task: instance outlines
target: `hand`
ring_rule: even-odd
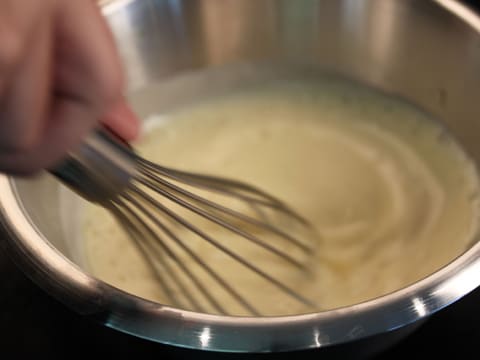
[[[99,119],[126,140],[134,139],[138,130],[138,122],[123,99],[123,77],[121,64],[109,29],[96,4],[91,0],[0,0],[0,171],[18,175],[27,175],[53,166],[63,158],[69,149],[79,144],[86,134],[98,125]]]

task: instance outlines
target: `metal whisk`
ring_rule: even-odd
[[[312,251],[312,243],[298,237],[309,229],[307,222],[275,197],[242,182],[176,170],[153,163],[139,156],[128,146],[104,129],[95,132],[58,167],[51,172],[87,200],[100,204],[111,212],[137,246],[158,281],[162,289],[173,305],[198,311],[207,311],[211,309],[220,314],[230,314],[227,308],[214,296],[211,286],[219,287],[233,298],[246,314],[262,315],[253,302],[208,262],[197,253],[192,238],[208,243],[211,248],[239,264],[246,270],[263,279],[292,301],[297,302],[313,310],[316,305],[252,259],[236,250],[235,244],[213,237],[209,231],[215,227],[215,233],[227,238],[231,235],[244,241],[302,272],[307,271],[308,259]],[[279,224],[285,224],[290,228],[299,230],[293,235],[284,231]],[[202,302],[194,293],[193,286],[202,297]],[[280,246],[287,243],[289,251]],[[207,287],[206,278],[212,285]],[[205,274],[203,278],[199,275],[200,271]]]

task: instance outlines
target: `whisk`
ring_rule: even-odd
[[[120,140],[106,129],[100,129],[90,135],[77,150],[71,153],[63,163],[50,172],[83,197],[102,206],[111,212],[138,248],[172,305],[204,312],[211,308],[217,313],[229,315],[229,311],[215,296],[205,280],[229,294],[246,313],[255,316],[262,315],[251,300],[198,253],[191,239],[195,237],[206,243],[256,276],[260,277],[290,299],[312,310],[316,308],[316,304],[265,269],[255,260],[235,249],[235,244],[215,238],[208,230],[225,237],[229,234],[249,243],[303,273],[308,272],[308,260],[312,252],[312,242],[299,236],[309,231],[309,224],[280,200],[261,190],[239,181],[171,169],[149,161],[135,153],[131,147]],[[286,233],[280,224],[296,230],[294,234]],[[281,247],[285,243],[289,243],[288,251]],[[199,274],[200,270],[206,275],[202,278]]]

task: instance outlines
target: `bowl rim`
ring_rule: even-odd
[[[395,330],[424,319],[467,294],[480,285],[480,242],[476,242],[472,247],[436,272],[413,284],[391,293],[360,303],[331,310],[308,314],[271,317],[237,317],[206,314],[172,308],[131,295],[87,274],[53,247],[43,236],[29,218],[19,199],[14,178],[0,174],[0,224],[9,236],[2,244],[26,275],[52,295],[74,310],[114,329],[153,341],[189,348],[230,352],[259,352],[282,351],[316,348],[344,343]],[[466,6],[454,0],[432,0],[437,4],[463,20],[480,34],[480,18]],[[110,13],[130,4],[133,0],[114,0],[107,3],[103,8],[104,13]]]

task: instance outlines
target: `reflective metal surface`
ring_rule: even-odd
[[[130,152],[129,146],[119,140],[106,129],[100,129],[95,131],[84,139],[83,144],[70,153],[69,157],[59,164],[56,168],[51,171],[58,179],[62,181],[81,196],[93,202],[105,205],[116,198],[127,188],[136,172],[137,168],[135,161],[135,155]]]
[[[480,148],[478,144],[480,104],[480,20],[468,10],[453,0],[422,1],[414,0],[241,0],[117,0],[108,2],[104,9],[116,37],[128,74],[130,88],[134,90],[154,81],[165,80],[185,71],[239,62],[269,62],[314,64],[408,99],[442,119],[476,162],[480,164]],[[467,252],[430,277],[397,292],[357,305],[320,313],[279,318],[239,318],[205,315],[166,307],[131,296],[87,275],[70,260],[69,241],[58,220],[62,215],[58,202],[59,184],[47,177],[21,182],[1,176],[0,181],[0,213],[11,240],[4,245],[28,275],[43,287],[77,311],[124,332],[156,341],[192,348],[242,352],[263,352],[318,348],[360,340],[353,344],[365,345],[370,352],[387,345],[432,314],[468,293],[480,284],[480,243],[474,244]]]

